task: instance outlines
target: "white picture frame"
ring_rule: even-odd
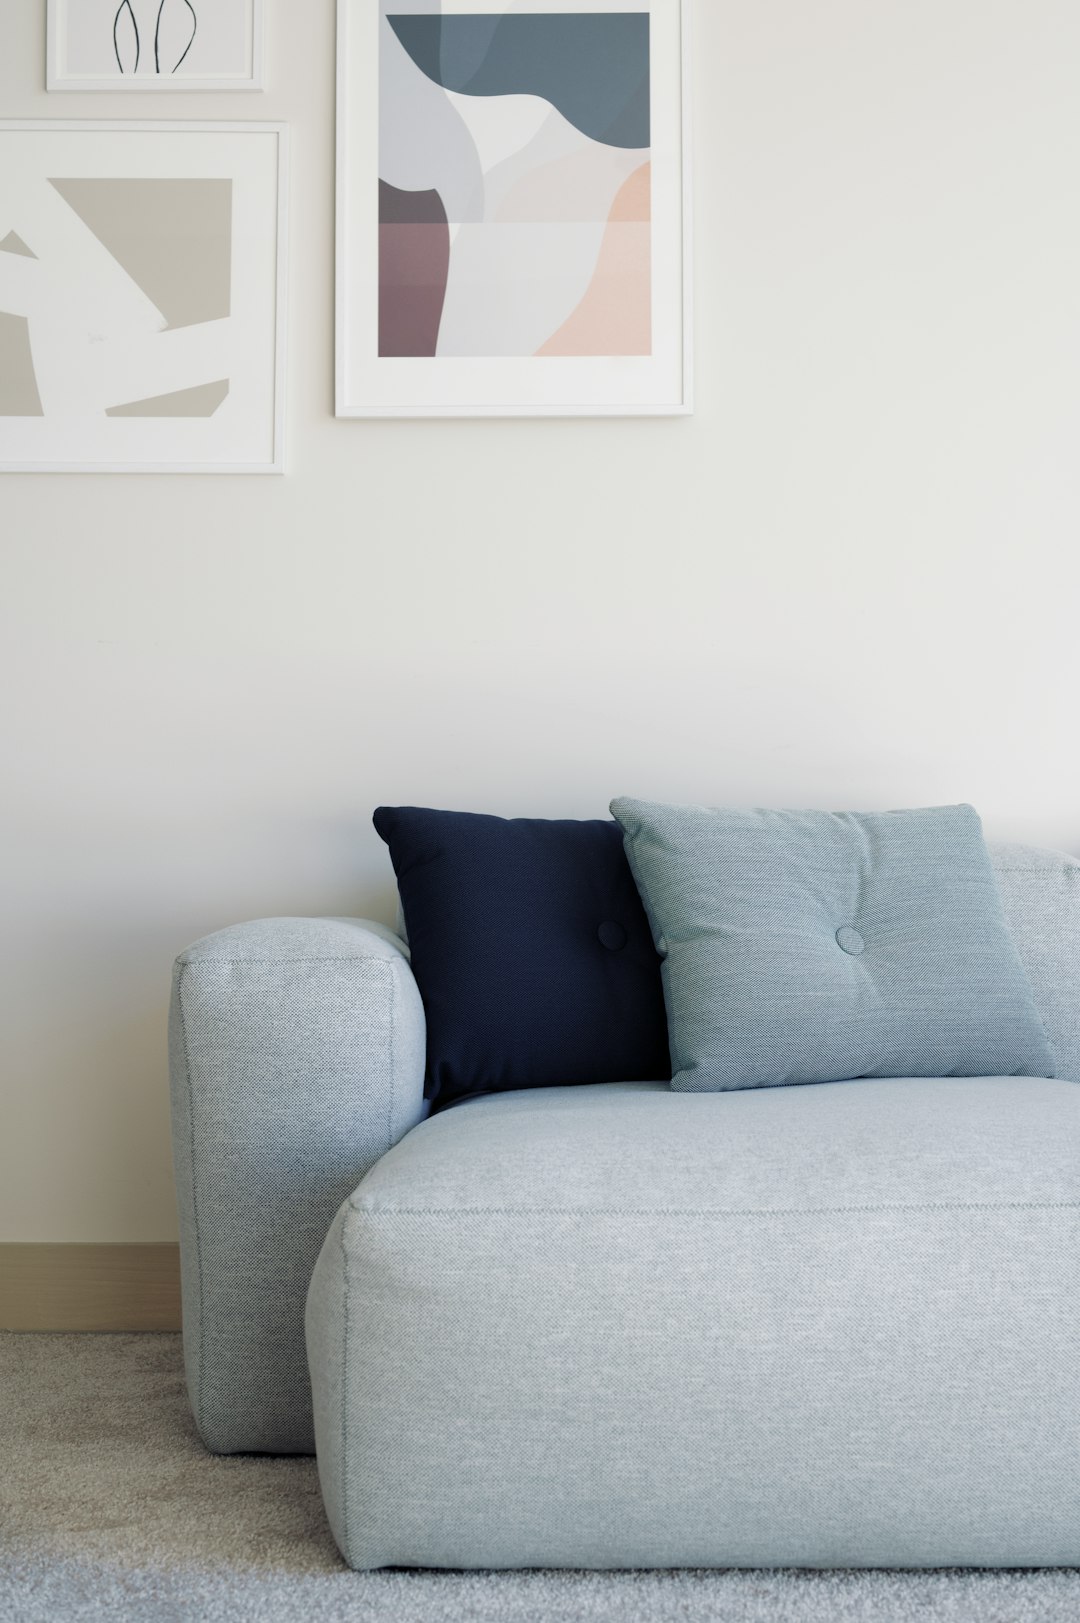
[[[289,129],[283,123],[60,120],[0,120],[0,472],[284,473]]]
[[[46,90],[53,92],[165,93],[263,90],[264,0],[47,0]]]
[[[691,143],[689,7],[686,0],[535,0],[534,13],[648,13],[651,194],[650,233],[651,354],[610,350],[596,355],[545,346],[548,354],[465,351],[459,322],[448,353],[428,348],[423,352],[384,352],[386,321],[380,309],[381,200],[384,194],[380,141],[385,144],[390,101],[384,107],[388,16],[402,14],[431,14],[427,0],[338,0],[336,413],[339,417],[644,416],[685,415],[693,410]],[[510,0],[443,0],[438,15],[514,14],[522,9]],[[485,116],[496,102],[537,102],[538,95],[501,95],[496,87],[470,96]],[[402,163],[401,196],[420,196],[427,182],[420,170]],[[464,228],[451,225],[442,324],[450,304],[454,252]],[[470,98],[436,82],[432,88],[460,111]],[[440,324],[435,345],[442,346],[446,330]],[[432,124],[431,148],[439,144]]]

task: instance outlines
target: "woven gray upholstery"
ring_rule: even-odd
[[[468,1100],[421,1125],[378,1164],[339,1213],[317,1263],[307,1306],[320,1478],[331,1525],[345,1558],[356,1567],[1028,1566],[1080,1564],[1080,1269],[1080,1084],[1015,1077],[869,1080],[684,1095],[657,1083],[538,1089]]]
[[[1080,861],[1068,854],[1017,844],[991,845],[991,852],[1008,922],[1032,987],[1033,994],[1055,1057],[1055,1075],[1080,1082]]]
[[[1009,927],[977,812],[968,805],[873,813],[720,809],[622,798],[611,802],[661,957],[674,1090],[709,1091],[875,1077],[918,1076],[1053,1075],[1054,1061]]]
[[[174,975],[170,1031],[174,1155],[180,1213],[185,1359],[190,1397],[200,1433],[214,1451],[313,1452],[314,1442],[302,1326],[303,1304],[312,1268],[335,1211],[369,1167],[423,1116],[424,1014],[403,944],[381,927],[357,921],[277,919],[233,927],[197,943],[178,959]]]
[[[197,944],[177,962],[171,1030],[174,1142],[181,1226],[186,1359],[192,1403],[204,1438],[216,1450],[310,1451],[314,1444],[302,1329],[303,1300],[314,1261],[336,1210],[367,1169],[423,1116],[424,1016],[402,942],[380,927],[347,921],[274,920],[232,928]],[[1055,853],[1009,845],[993,852],[1006,911],[1061,1075],[1080,1081],[1080,861]],[[680,1167],[667,1168],[673,1202],[680,1198]],[[619,1109],[618,1095],[603,1096],[605,1108]]]

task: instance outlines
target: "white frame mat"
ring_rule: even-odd
[[[336,413],[339,417],[648,416],[685,414],[692,410],[691,199],[688,0],[441,0],[338,0],[337,289]],[[584,128],[601,115],[581,94],[568,119],[543,93],[445,89],[403,42],[402,25],[432,14],[486,14],[576,14],[587,24],[599,13],[648,14],[648,104],[648,146],[598,121],[596,136]],[[575,164],[622,168],[614,185],[645,183],[639,212],[620,217],[614,189],[592,214],[549,201],[537,213],[518,203],[509,228],[488,165],[531,162],[539,173],[550,145],[556,160],[576,142]],[[601,332],[599,295],[583,318],[589,295],[617,284],[601,280],[603,232],[621,218],[649,222],[645,249],[638,227],[633,311],[637,343]],[[455,121],[467,129],[483,201],[481,215],[453,210],[427,172],[443,164],[439,131]],[[441,305],[424,319],[424,348],[410,349],[407,324],[412,270],[422,284],[428,242],[440,253]],[[496,302],[484,279],[502,277],[512,314],[500,335]],[[380,256],[397,253],[400,242],[400,281],[380,289]],[[438,213],[439,243],[412,214],[427,197]],[[387,68],[398,73],[399,100],[380,109]],[[400,348],[387,336],[394,299],[402,313]],[[529,258],[532,243],[544,244],[550,275]],[[553,312],[555,321],[533,348],[531,336]],[[384,151],[388,126],[398,144],[389,165]],[[394,214],[390,233],[379,213],[385,196]],[[576,282],[564,271],[563,245]],[[488,256],[476,280],[477,256]]]
[[[283,473],[288,131],[281,123],[0,120],[0,351],[0,471]]]
[[[46,89],[51,92],[106,91],[115,94],[145,94],[220,91],[258,91],[263,90],[264,0],[47,0]],[[242,61],[232,38],[225,53],[231,64],[216,73],[206,71],[204,43],[210,17],[222,15],[211,8],[227,4],[244,15],[229,26],[242,26]],[[82,71],[73,66],[71,32],[76,15],[85,65]],[[146,71],[151,59],[163,65],[154,71]],[[170,71],[167,47],[176,61]],[[94,34],[84,19],[92,14]],[[133,71],[137,62],[143,71]]]

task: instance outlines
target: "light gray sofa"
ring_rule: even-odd
[[[201,1436],[214,1451],[317,1452],[325,1502],[340,1549],[353,1566],[1080,1565],[1080,861],[1016,845],[993,850],[1005,907],[1057,1060],[1057,1078],[868,1080],[717,1094],[675,1094],[662,1083],[553,1088],[470,1099],[424,1121],[424,1015],[403,942],[381,927],[348,920],[271,920],[226,930],[195,945],[176,964],[171,1027],[174,1143],[181,1218],[185,1358],[192,1405]]]

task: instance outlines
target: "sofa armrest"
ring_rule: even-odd
[[[215,1452],[313,1453],[314,1435],[303,1331],[304,1303],[312,1269],[337,1209],[370,1167],[424,1115],[425,1021],[405,945],[387,929],[363,920],[286,918],[259,921],[226,929],[195,944],[176,962],[169,1024],[173,1140],[180,1221],[185,1365],[190,1398],[201,1437]]]

